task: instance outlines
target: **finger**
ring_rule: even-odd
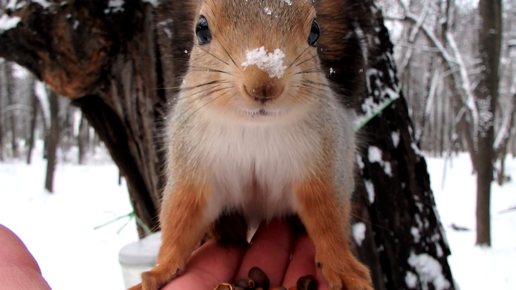
[[[240,267],[234,280],[244,278],[248,276],[248,272],[251,268],[256,266],[263,270],[268,277],[271,286],[279,285],[282,281],[289,259],[292,248],[292,234],[289,226],[286,221],[274,221],[267,225],[262,225],[256,233],[249,248],[245,254]]]
[[[315,264],[315,248],[311,240],[306,233],[298,238],[295,243],[291,259],[284,278],[283,285],[288,288],[296,285],[298,279],[303,276],[308,275],[314,276],[317,282],[319,290],[328,290],[328,285],[320,269],[317,268]]]
[[[320,269],[316,267],[316,272],[315,277],[317,282],[318,288],[318,290],[329,290],[329,286],[327,282],[322,273],[321,269]]]
[[[36,261],[19,238],[15,234],[5,227],[0,224],[0,241],[2,241],[2,245],[0,248],[0,281],[3,281],[0,285],[0,290],[8,289],[10,290],[23,289],[46,290],[51,289],[41,275],[40,269]]]
[[[316,275],[315,256],[315,250],[314,246],[312,242],[306,233],[298,238],[295,243],[291,259],[286,272],[282,285],[288,288],[296,285],[297,280],[301,277],[307,275]]]
[[[212,240],[197,249],[187,263],[185,272],[162,289],[165,290],[180,290],[188,289],[211,290],[215,288],[218,283],[231,281],[236,271],[244,251],[238,247],[234,246],[225,246]]]

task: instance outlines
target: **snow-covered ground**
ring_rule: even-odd
[[[508,208],[516,206],[516,160],[508,156],[506,163],[506,173],[512,177],[512,181],[500,187],[496,182],[492,182],[491,213],[491,228],[492,248],[482,248],[474,246],[476,237],[475,229],[476,189],[476,178],[471,174],[472,170],[469,154],[462,154],[447,161],[446,176],[443,183],[444,159],[427,158],[428,169],[431,176],[432,187],[440,216],[453,254],[448,259],[455,279],[461,290],[492,289],[516,290],[516,210],[505,212]],[[456,231],[451,228],[451,224],[471,229],[471,231]]]
[[[44,276],[54,290],[84,289],[111,290],[123,290],[123,284],[118,259],[118,252],[121,247],[137,239],[134,221],[117,233],[128,220],[124,219],[97,230],[93,228],[132,211],[124,183],[118,186],[118,169],[109,160],[105,153],[97,155],[86,167],[68,163],[58,165],[55,180],[55,194],[48,194],[43,189],[46,162],[41,159],[41,150],[36,150],[33,165],[27,166],[21,161],[0,163],[0,222],[18,234],[38,261]],[[451,229],[450,224],[475,229],[475,178],[471,174],[471,168],[468,155],[462,154],[448,162],[444,186],[442,182],[444,159],[427,158],[437,205],[451,246],[452,255],[449,259],[455,279],[462,290],[490,289],[503,290],[516,290],[516,211],[498,213],[516,204],[516,159],[507,159],[507,173],[511,175],[514,181],[501,187],[494,185],[492,199],[492,233],[493,247],[489,249],[474,246],[475,230],[458,232]]]
[[[0,163],[0,223],[14,231],[25,243],[38,262],[45,278],[53,290],[80,290],[84,289],[111,290],[120,290],[124,289],[121,271],[118,261],[118,252],[124,245],[138,239],[134,220],[117,235],[117,231],[126,223],[126,218],[94,231],[95,227],[132,212],[125,183],[118,185],[118,170],[105,153],[93,160],[86,167],[73,164],[58,164],[54,184],[55,193],[50,194],[43,189],[46,169],[46,163],[41,157],[41,150],[37,150],[33,156],[34,163],[29,166],[22,162]]]

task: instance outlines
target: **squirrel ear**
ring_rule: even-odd
[[[312,23],[310,32],[308,38],[308,44],[315,47],[320,35],[320,28],[318,24],[315,19],[314,19]]]
[[[199,45],[202,45],[210,43],[212,38],[211,32],[209,28],[207,20],[204,15],[201,15],[196,25],[195,31],[199,42]]]

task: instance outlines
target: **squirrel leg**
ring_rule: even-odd
[[[156,265],[152,270],[142,273],[142,283],[129,290],[158,290],[177,277],[184,269],[186,262],[201,240],[209,227],[209,221],[204,216],[208,198],[208,192],[206,188],[193,185],[189,183],[175,186],[174,192],[163,201],[162,210],[160,217],[162,236],[162,244],[159,251]]]
[[[352,290],[373,290],[368,269],[357,260],[350,251],[347,241],[347,235],[348,217],[350,209],[349,202],[344,196],[340,196],[331,183],[323,178],[314,178],[303,183],[294,189],[297,198],[300,206],[298,214],[308,233],[315,246],[317,265],[321,270],[328,283],[331,290],[339,290],[343,289]]]

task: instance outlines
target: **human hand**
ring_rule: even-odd
[[[34,290],[50,290],[50,288],[42,276],[40,269],[36,261],[19,238],[11,231],[2,225],[0,225],[0,282],[0,290],[25,290],[29,289]]]
[[[234,246],[227,247],[211,240],[199,248],[188,261],[184,273],[164,287],[163,290],[178,290],[188,289],[213,290],[217,284],[225,282],[233,282],[241,278],[246,278],[250,269],[256,266],[263,270],[269,278],[271,287],[282,285],[288,287],[295,286],[298,278],[307,275],[313,275],[316,279],[320,289],[327,290],[328,286],[320,270],[315,265],[315,250],[311,241],[305,233],[293,241],[292,233],[287,222],[272,221],[269,225],[261,226],[255,235],[249,248],[244,252],[238,247]]]

